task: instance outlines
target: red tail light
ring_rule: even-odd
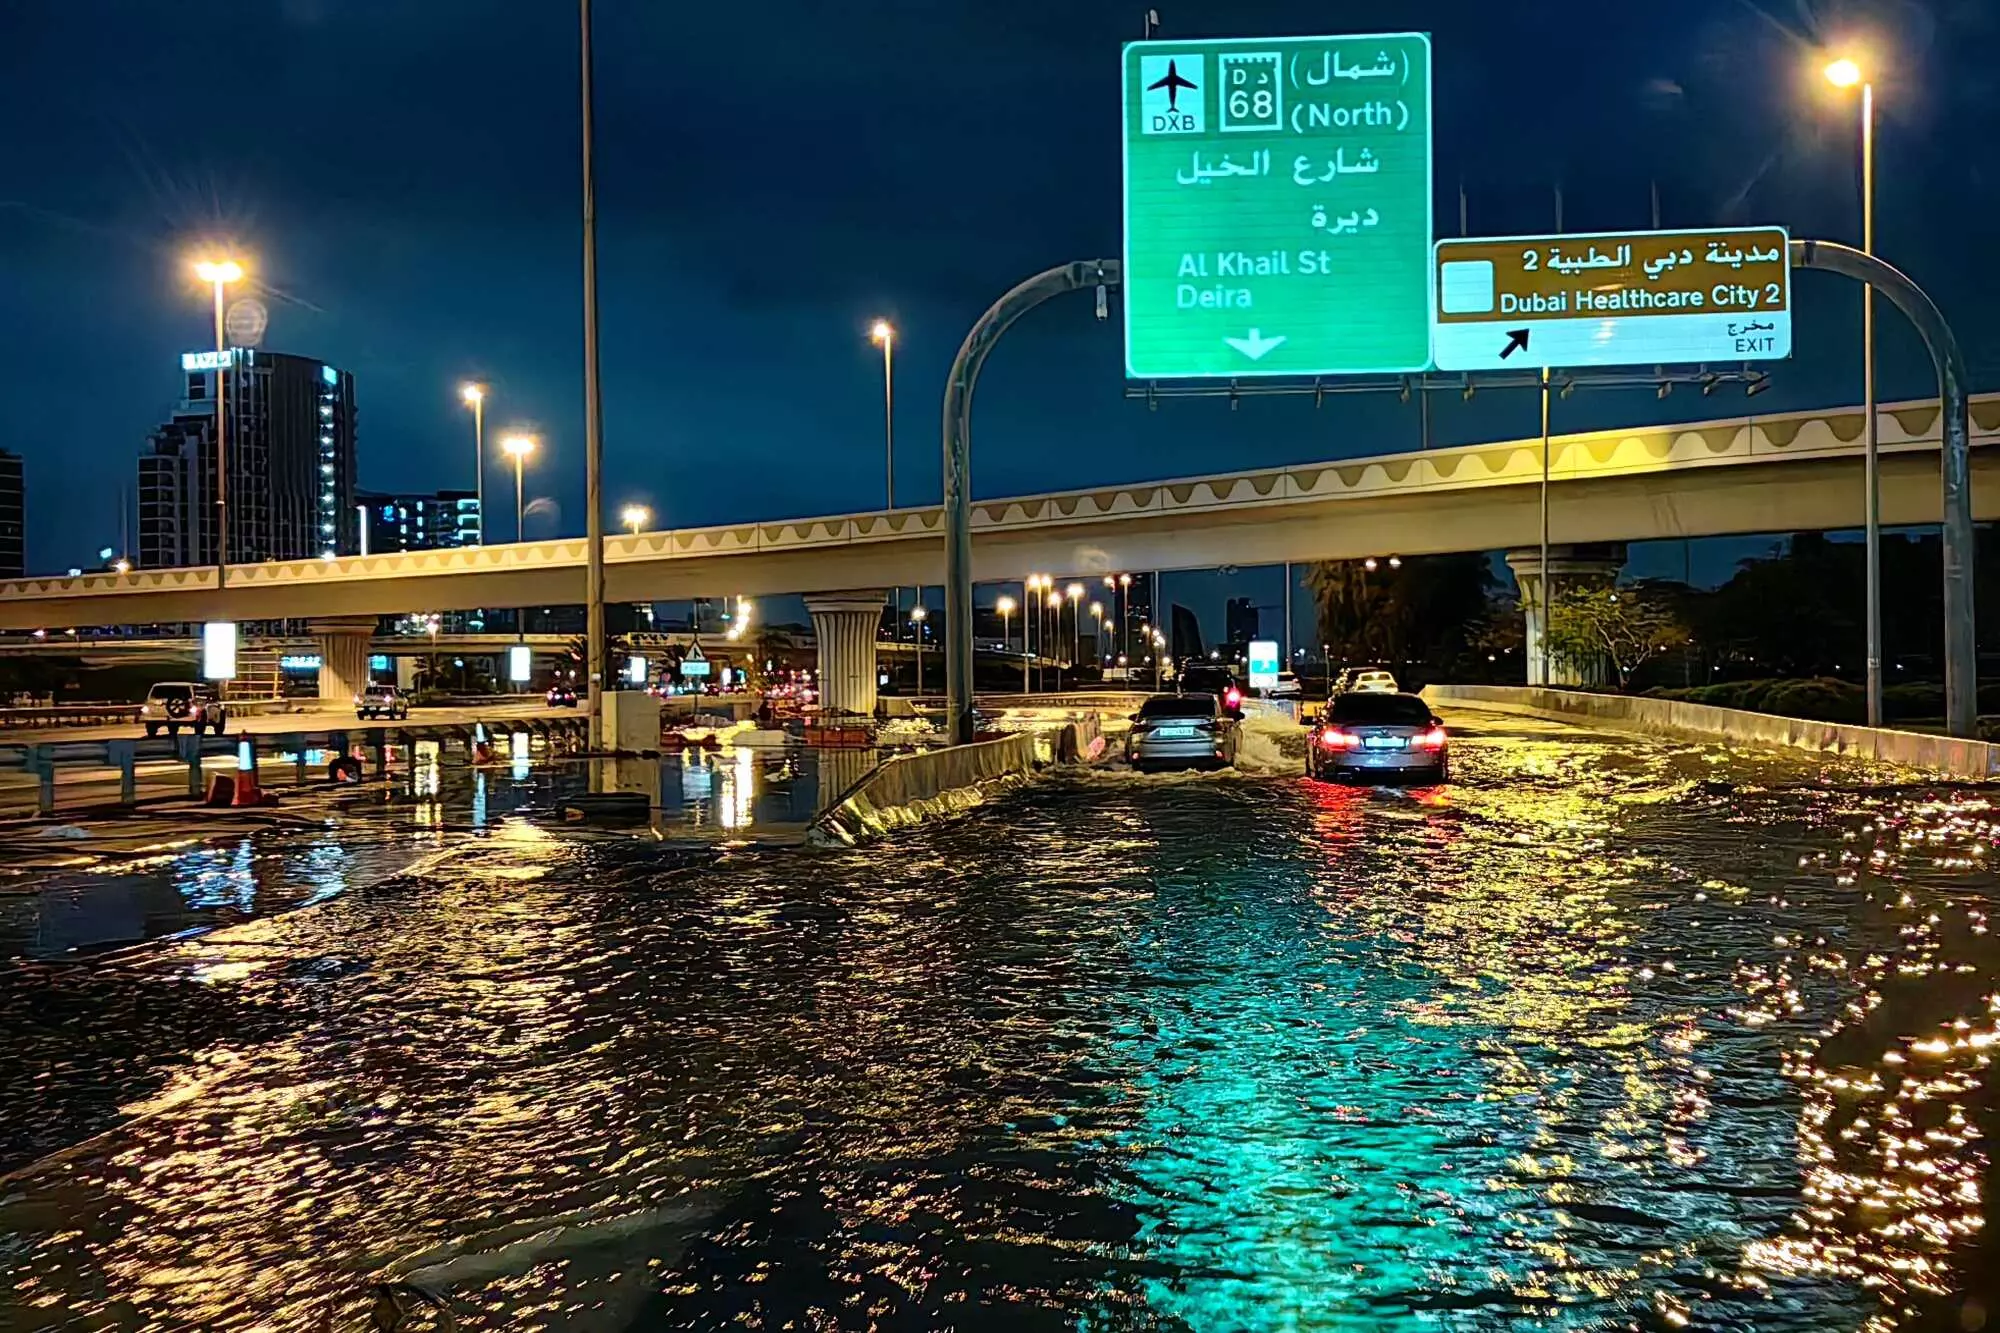
[[[1224,698],[1226,706],[1233,708],[1240,706],[1242,699],[1242,694],[1238,688],[1231,686],[1226,690]]]
[[[1415,748],[1430,750],[1442,749],[1446,742],[1446,732],[1442,726],[1436,726],[1418,738],[1415,743]]]
[[[1353,748],[1357,742],[1357,738],[1352,734],[1342,730],[1330,728],[1321,732],[1318,738],[1320,745],[1324,748],[1338,750]]]

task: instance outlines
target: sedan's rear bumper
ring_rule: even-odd
[[[1194,766],[1217,767],[1226,766],[1232,761],[1227,743],[1218,745],[1211,737],[1191,740],[1148,741],[1127,748],[1128,760],[1136,766]]]
[[[1330,777],[1364,778],[1373,775],[1388,777],[1437,774],[1445,770],[1449,762],[1447,749],[1430,750],[1322,752],[1319,761],[1320,771]]]

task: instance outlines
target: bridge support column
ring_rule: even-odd
[[[873,716],[877,700],[877,642],[887,590],[871,589],[808,595],[805,600],[813,621],[817,645],[820,703],[823,710]]]
[[[318,693],[320,700],[351,700],[368,682],[371,641],[376,629],[377,616],[309,620],[309,631],[315,636],[321,661]]]
[[[1550,679],[1543,679],[1543,572],[1540,548],[1507,551],[1505,558],[1519,585],[1525,624],[1523,648],[1528,686],[1601,684],[1573,665],[1559,660],[1549,662]],[[1548,572],[1554,580],[1550,592],[1557,595],[1566,587],[1608,584],[1614,581],[1628,558],[1623,543],[1550,546]]]

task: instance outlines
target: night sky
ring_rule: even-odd
[[[530,537],[583,529],[576,15],[563,0],[214,0],[195,8],[136,0],[9,0],[0,18],[0,441],[27,456],[30,570],[82,563],[118,537],[117,503],[147,432],[173,410],[180,353],[209,342],[208,310],[185,261],[214,240],[246,256],[273,317],[266,346],[326,358],[356,374],[364,487],[419,490],[469,483],[472,427],[455,389],[467,377],[490,383],[489,437],[517,423],[546,444],[530,473]],[[646,502],[667,526],[841,511],[882,503],[881,364],[866,329],[878,314],[898,324],[898,498],[936,501],[942,378],[969,324],[1007,285],[1054,262],[1118,253],[1120,42],[1139,36],[1140,0],[709,5],[599,0],[599,195],[607,503]],[[1461,178],[1475,235],[1549,230],[1559,185],[1570,231],[1645,226],[1656,180],[1667,226],[1777,222],[1799,235],[1858,240],[1856,105],[1819,79],[1818,43],[1862,33],[1880,71],[1880,251],[1934,291],[1966,346],[1976,389],[2000,385],[1999,278],[1990,259],[2000,121],[2000,7],[1991,0],[1356,1],[1166,0],[1163,37],[1427,29],[1436,35],[1438,226],[1454,231]],[[975,421],[975,492],[994,495],[1273,465],[1416,446],[1416,410],[1393,399],[1164,403],[1156,414],[1123,396],[1118,328],[1080,298],[1043,309],[1005,340],[981,384]],[[1858,294],[1841,278],[1802,276],[1796,355],[1756,407],[1776,411],[1859,400]],[[1696,394],[1585,393],[1559,405],[1558,430],[1737,413],[1740,391]],[[1449,444],[1532,432],[1532,394],[1435,398],[1434,441]],[[1885,398],[1934,393],[1920,349],[1893,313],[1885,317]],[[1719,578],[1751,542],[1698,549],[1696,575]],[[1678,575],[1680,550],[1641,555]]]

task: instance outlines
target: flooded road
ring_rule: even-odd
[[[0,1188],[0,1328],[114,1329],[621,1328],[1370,1329],[1616,1328],[1849,1329],[1963,1325],[1955,1296],[1978,1271],[1995,1096],[1987,1061],[2000,968],[1986,929],[1997,821],[1984,793],[1894,786],[1858,769],[1488,718],[1458,731],[1450,789],[1317,788],[1291,776],[1063,776],[862,850],[685,852],[506,821],[403,874],[296,911],[82,965],[27,964],[0,975],[0,1152],[19,1169]]]

